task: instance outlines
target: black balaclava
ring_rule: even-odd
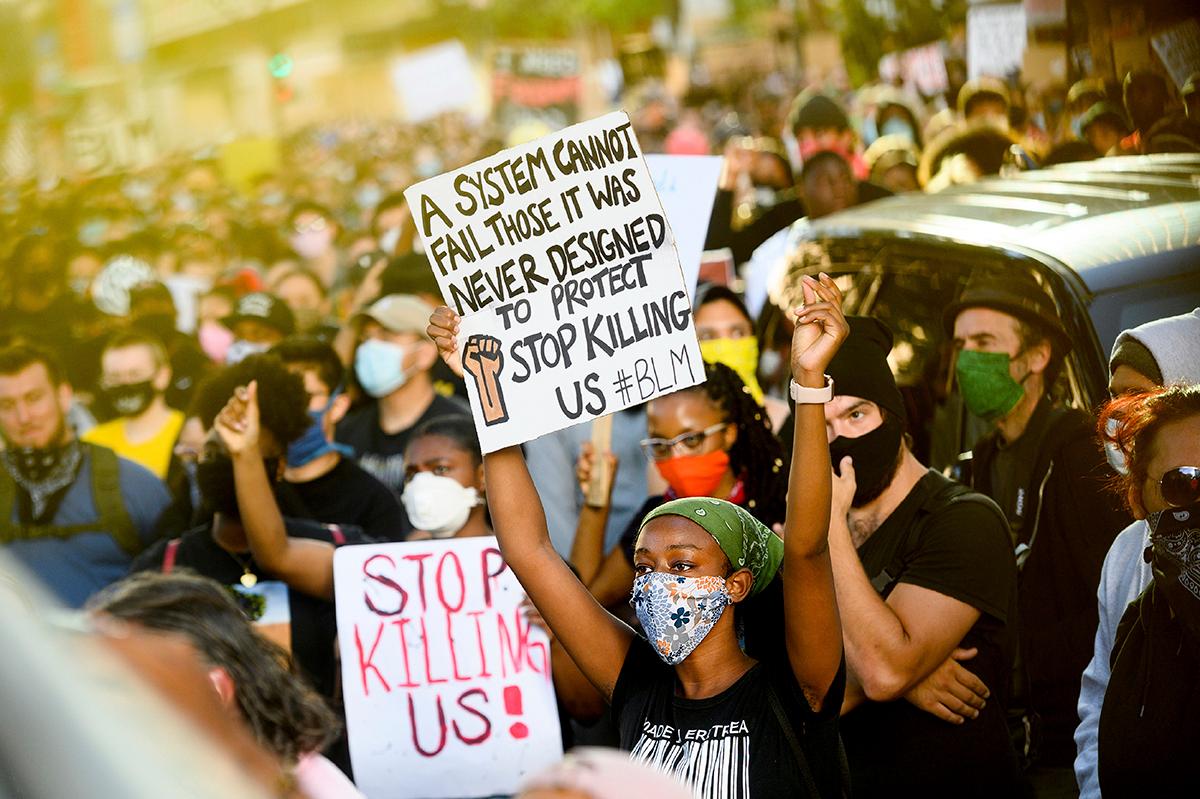
[[[879,496],[891,482],[898,466],[906,416],[904,403],[887,361],[893,342],[892,332],[884,323],[872,317],[849,316],[850,334],[831,362],[828,371],[834,382],[836,395],[858,397],[875,403],[882,412],[883,422],[877,429],[856,438],[840,436],[830,443],[831,459],[834,469],[840,471],[840,460],[848,455],[852,457],[856,478],[856,490],[852,505],[861,507]]]

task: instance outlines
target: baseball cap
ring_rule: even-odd
[[[239,322],[249,320],[258,321],[279,331],[286,336],[294,332],[295,325],[293,313],[281,300],[266,292],[251,292],[239,298],[232,313],[221,321],[230,329]]]
[[[377,300],[367,308],[354,316],[353,321],[358,325],[365,319],[371,319],[393,333],[416,333],[428,339],[426,329],[434,308],[426,302],[415,296],[404,294],[391,294]]]

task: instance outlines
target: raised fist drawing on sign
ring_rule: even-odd
[[[474,378],[477,391],[482,407],[485,423],[489,426],[506,422],[509,417],[498,377],[503,369],[504,359],[500,341],[495,337],[483,335],[473,335],[467,341],[463,351],[462,362],[464,370]]]

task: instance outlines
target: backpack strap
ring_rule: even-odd
[[[1002,524],[1004,531],[1009,529],[1007,518],[997,504],[988,497],[963,484],[946,477],[936,472],[931,472],[937,479],[939,484],[922,503],[919,508],[913,522],[904,533],[895,551],[895,555],[885,568],[871,578],[872,585],[881,596],[893,587],[904,570],[906,564],[905,553],[908,542],[914,536],[920,536],[935,511],[963,502],[982,505],[988,508]]]
[[[144,549],[136,528],[126,508],[120,485],[119,457],[111,449],[87,443],[91,457],[93,498],[99,517],[96,526],[99,530],[108,534],[130,557],[134,557]]]
[[[769,676],[766,680],[766,686],[768,702],[775,716],[794,755],[807,796],[820,797],[820,793],[811,772],[807,758],[800,744],[793,727],[785,712],[780,699]]]
[[[167,542],[165,549],[161,570],[162,574],[170,574],[174,569],[178,554],[178,552],[181,542],[181,538],[173,538]]]

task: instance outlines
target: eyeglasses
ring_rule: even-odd
[[[1200,467],[1190,466],[1183,466],[1166,471],[1158,482],[1163,499],[1171,506],[1180,507],[1192,504],[1200,500]]]
[[[687,454],[694,454],[703,446],[708,437],[725,429],[729,423],[722,422],[711,426],[702,431],[684,433],[671,439],[651,438],[642,440],[640,444],[647,457],[652,460],[662,460],[669,457],[681,444]]]

